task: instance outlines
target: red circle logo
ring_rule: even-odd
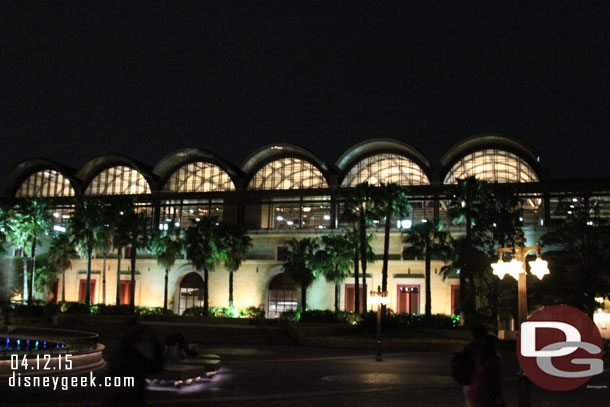
[[[602,338],[596,325],[586,314],[575,308],[565,305],[546,307],[535,313],[522,325],[517,344],[517,352],[519,363],[524,373],[535,384],[548,390],[557,391],[566,391],[574,389],[584,384],[593,376],[603,371],[602,350]]]

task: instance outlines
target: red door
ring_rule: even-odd
[[[79,301],[81,302],[85,302],[86,296],[86,286],[87,280],[85,279],[80,279],[79,290]],[[91,278],[90,283],[90,299],[92,304],[96,304],[96,280]]]
[[[355,284],[345,284],[345,292],[344,311],[355,311]],[[363,287],[360,283],[359,286],[359,294],[360,308],[362,308],[363,301],[363,297],[367,291],[366,290],[366,286]]]
[[[397,285],[397,313],[404,313],[419,314],[420,294],[420,285]]]
[[[130,304],[131,288],[131,280],[121,280],[120,283],[120,290],[119,294],[120,304],[122,305],[126,305]],[[135,281],[134,283],[134,289],[135,287]]]
[[[458,285],[451,285],[451,310],[452,314],[456,314],[456,312],[460,312],[460,286]]]

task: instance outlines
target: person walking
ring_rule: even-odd
[[[475,354],[475,367],[470,381],[470,385],[467,391],[468,402],[470,407],[501,407],[505,406],[502,392],[502,388],[499,358],[497,354],[497,339],[494,335],[486,334],[483,339]]]

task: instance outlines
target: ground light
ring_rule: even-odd
[[[370,291],[370,297],[369,301],[372,305],[377,304],[377,354],[375,360],[378,361],[382,361],[381,346],[381,310],[383,305],[388,305],[390,301],[390,298],[387,291],[382,291],[379,285],[377,291]]]
[[[504,247],[500,246],[497,250],[499,256],[498,263],[492,264],[493,274],[503,279],[505,275],[509,274],[518,281],[518,308],[519,306],[518,322],[519,330],[522,323],[526,322],[527,318],[527,300],[526,259],[528,254],[532,253],[536,253],[538,259],[529,262],[531,273],[540,279],[550,273],[548,269],[548,263],[540,258],[542,249],[539,242],[534,246],[529,247],[523,246],[526,240],[522,232],[515,238],[515,247]],[[527,407],[531,406],[531,383],[521,370],[519,373],[520,384],[519,403],[519,407]],[[511,253],[513,258],[510,262],[505,262],[501,259],[504,253]]]

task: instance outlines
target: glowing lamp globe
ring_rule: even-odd
[[[550,274],[547,261],[545,261],[539,258],[538,257],[535,261],[531,261],[529,262],[530,268],[530,272],[540,279],[542,279],[545,275]]]

